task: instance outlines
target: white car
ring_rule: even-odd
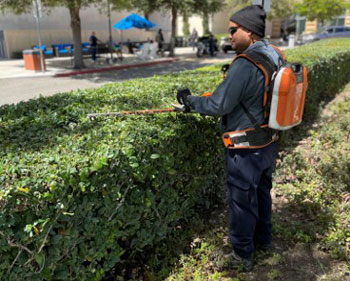
[[[231,43],[228,37],[221,37],[220,44],[220,49],[225,53],[227,53],[229,51],[233,51],[232,48]]]
[[[350,27],[348,26],[331,26],[324,28],[324,30],[316,36],[316,40],[328,38],[346,37],[350,37]]]

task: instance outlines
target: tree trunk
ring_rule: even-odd
[[[203,30],[204,34],[209,34],[210,30],[209,29],[209,16],[207,12],[204,12],[203,15],[202,22]]]
[[[80,12],[80,7],[75,6],[73,7],[69,7],[70,14],[71,18],[71,23],[70,23],[72,31],[73,38],[74,52],[74,69],[78,69],[85,68],[85,67],[82,54],[82,50],[81,29],[81,24],[79,12]]]
[[[284,36],[283,34],[284,38],[285,39],[288,34],[287,30],[288,26],[286,20],[284,23]]]
[[[190,36],[191,33],[190,30],[189,17],[187,12],[184,12],[183,15],[183,31],[182,29],[184,36]]]
[[[320,21],[321,27],[324,27],[325,23],[325,19],[321,19]],[[320,29],[318,27],[317,27],[317,29]],[[318,30],[317,30],[317,31],[318,31]]]
[[[171,11],[172,15],[172,19],[171,24],[172,28],[171,33],[171,40],[170,44],[171,44],[170,52],[169,56],[173,57],[174,55],[175,41],[177,24],[177,9],[174,7],[172,7]]]

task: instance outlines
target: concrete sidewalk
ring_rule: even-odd
[[[110,58],[110,54],[101,54],[101,57],[94,64],[91,59],[87,58],[84,61],[86,68],[79,70],[73,69],[73,57],[58,57],[46,59],[46,72],[27,70],[25,68],[23,59],[9,60],[0,60],[0,79],[17,78],[63,77],[111,71],[118,70],[122,70],[131,68],[148,67],[153,65],[169,63],[186,60],[191,60],[202,61],[209,60],[213,63],[220,62],[225,58],[232,59],[235,53],[224,54],[219,52],[216,57],[210,57],[208,54],[200,58],[196,58],[196,51],[189,47],[185,47],[181,48],[175,48],[175,57],[168,57],[158,58],[151,60],[142,60],[134,54],[123,54],[124,60],[109,64],[107,62],[107,58]]]
[[[185,47],[181,48],[175,48],[175,57],[167,57],[157,58],[150,60],[143,60],[134,54],[123,54],[123,61],[118,60],[114,63],[107,63],[107,59],[110,58],[110,54],[102,54],[95,64],[90,58],[83,59],[86,68],[79,70],[73,69],[73,57],[55,57],[46,59],[46,72],[27,70],[26,71],[23,59],[0,60],[0,79],[15,78],[65,77],[79,75],[126,69],[130,68],[145,67],[160,64],[171,63],[176,61],[196,58],[196,50],[194,50],[190,47]],[[198,60],[205,60],[211,57],[207,55]],[[227,56],[224,55],[224,57],[232,57],[232,54]],[[217,57],[222,57],[219,54]],[[211,58],[215,60],[216,57]]]
[[[135,55],[125,54],[124,53],[122,61],[118,60],[114,63],[109,64],[106,59],[110,57],[110,54],[102,54],[95,64],[91,59],[84,59],[85,68],[81,70],[73,69],[73,61],[71,57],[48,58],[45,62],[46,64],[46,72],[27,70],[26,71],[23,59],[7,60],[0,60],[0,79],[11,78],[28,78],[51,77],[62,77],[69,76],[92,73],[122,69],[134,67],[141,67],[156,64],[167,63],[176,61],[179,58],[173,58],[167,57],[150,60],[142,60]]]
[[[70,75],[69,72],[73,71],[69,60],[60,58],[52,60],[49,65],[47,73],[43,74],[24,70],[24,64],[22,60],[16,60],[0,61],[0,105],[16,103],[43,96],[47,96],[79,89],[81,90],[99,87],[108,83],[115,83],[131,79],[151,77],[155,75],[159,75],[193,69],[218,63],[223,63],[231,61],[234,57],[234,53],[218,53],[216,57],[205,56],[197,58],[195,51],[190,48],[176,48],[176,61],[165,63],[165,58],[160,62],[159,60],[147,61],[137,61],[136,58],[127,58],[122,62],[126,64],[117,63],[113,65],[101,64],[91,65],[90,61],[86,60],[86,64],[90,63],[91,67],[83,70],[86,71],[95,71],[91,73],[84,73],[77,75]],[[115,69],[119,67],[125,67],[121,69]]]

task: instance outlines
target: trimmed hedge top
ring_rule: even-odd
[[[223,185],[223,170],[222,147],[217,119],[193,114],[186,115],[173,113],[153,116],[129,116],[114,120],[108,118],[91,122],[86,117],[87,113],[171,107],[174,101],[176,85],[188,86],[194,94],[212,91],[221,82],[220,65],[200,69],[107,85],[97,89],[76,91],[0,107],[0,258],[0,280],[99,280],[103,274],[117,264],[121,266],[130,260],[148,258],[156,267],[157,257],[163,251],[165,241],[176,234],[178,226],[198,215],[198,209],[211,206]],[[350,79],[350,39],[339,39],[322,41],[286,51],[287,60],[303,62],[309,69],[309,86],[305,110],[305,121],[309,120],[317,114],[320,100],[334,96]]]

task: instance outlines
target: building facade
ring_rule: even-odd
[[[300,29],[296,32],[299,34],[303,34],[301,33],[307,34],[316,33],[320,30],[322,26],[321,23],[316,20],[314,21],[308,21],[303,17],[297,17],[297,21],[299,22]],[[337,17],[336,17],[330,21],[327,22],[326,25],[350,26],[350,10],[347,10],[344,14]]]
[[[214,14],[209,17],[209,30],[214,34],[227,34],[228,30],[228,26],[229,20],[235,9],[226,9]],[[280,19],[274,19],[271,21],[266,21],[266,36],[274,38],[280,36]],[[190,33],[195,28],[200,36],[204,35],[203,25],[203,21],[201,16],[197,15],[194,15],[189,18],[190,29]],[[177,23],[177,34],[180,36],[184,36],[183,29],[183,18],[180,16]]]
[[[38,34],[36,25],[36,21],[32,13],[20,15],[15,15],[11,13],[5,13],[0,16],[0,58],[14,58],[21,57],[23,49],[29,49],[38,44]],[[70,17],[68,9],[63,7],[52,9],[42,14],[40,31],[43,45],[49,47],[53,44],[57,44],[72,43],[72,32],[70,26]],[[163,11],[151,14],[150,21],[156,24],[155,28],[147,30],[132,29],[121,31],[112,29],[112,37],[114,42],[127,41],[144,41],[148,39],[154,40],[158,29],[162,29],[166,42],[170,41],[171,28],[170,13],[164,13]],[[80,14],[81,24],[82,42],[87,42],[92,31],[95,31],[98,38],[103,42],[108,42],[109,33],[107,12],[92,6],[81,10]],[[234,10],[227,8],[209,17],[209,28],[213,34],[227,34],[228,22]],[[296,35],[313,33],[317,32],[321,26],[317,21],[308,21],[303,17],[296,16]],[[281,35],[282,20],[278,19],[274,19],[266,23],[266,37],[279,38]],[[189,18],[190,32],[195,28],[200,36],[204,35],[202,19],[201,15],[194,15]],[[328,23],[330,25],[341,25],[350,26],[350,10]],[[131,11],[111,11],[111,21],[112,25],[131,13]],[[183,18],[180,16],[177,23],[177,35],[183,36]]]
[[[24,49],[29,49],[38,44],[38,35],[35,17],[31,13],[19,15],[15,15],[11,13],[5,13],[0,16],[0,58],[13,58],[20,57]],[[40,22],[41,26],[40,31],[43,45],[49,47],[53,44],[73,43],[72,32],[70,26],[70,16],[67,8],[60,7],[52,9],[47,13],[43,12]],[[164,13],[155,13],[150,16],[149,20],[157,25],[156,27],[148,30],[131,29],[122,31],[112,29],[112,37],[114,42],[126,41],[129,39],[132,41],[144,41],[148,39],[154,40],[158,29],[162,28],[166,41],[170,40],[171,25],[168,17],[164,16]],[[107,12],[103,13],[96,7],[88,7],[80,11],[82,42],[87,42],[92,31],[96,31],[96,36],[103,42],[108,42],[109,37]],[[121,11],[117,12],[113,11],[111,14],[111,21],[112,25],[131,13],[131,11]]]

